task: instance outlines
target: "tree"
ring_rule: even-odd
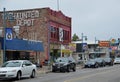
[[[72,38],[72,41],[76,41],[79,40],[78,34],[77,36],[76,33],[75,33]]]

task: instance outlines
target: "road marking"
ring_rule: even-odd
[[[78,81],[91,77],[98,75],[107,73],[112,72],[117,70],[109,70],[107,71],[101,72],[89,75],[87,75],[80,77],[75,78],[63,81],[66,82],[73,82]]]

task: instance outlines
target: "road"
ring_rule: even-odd
[[[91,68],[79,69],[75,72],[66,73],[62,73],[56,72],[58,73],[53,73],[43,74],[38,77],[37,77],[33,79],[28,79],[28,78],[20,80],[21,81],[13,81],[16,82],[120,82],[120,65],[115,65],[113,66],[112,66],[108,67],[110,66],[98,68]]]

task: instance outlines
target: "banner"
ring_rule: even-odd
[[[5,29],[6,31],[6,40],[12,40],[13,39],[12,32],[12,28],[7,28]]]
[[[63,41],[63,28],[59,28],[59,41]]]

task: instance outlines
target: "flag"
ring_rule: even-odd
[[[5,29],[6,33],[6,40],[12,40],[13,39],[12,34],[12,28],[7,28]]]

